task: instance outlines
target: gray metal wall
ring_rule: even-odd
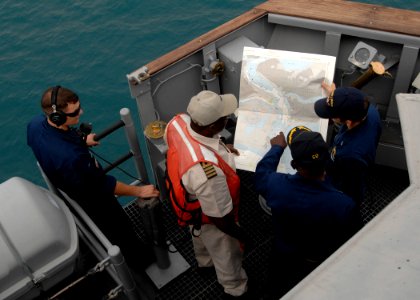
[[[222,93],[232,93],[239,97],[241,59],[244,46],[251,46],[282,50],[330,55],[337,57],[335,77],[334,81],[338,85],[348,86],[361,75],[360,69],[355,70],[347,59],[358,42],[362,41],[377,49],[379,53],[388,59],[399,56],[399,62],[388,70],[391,76],[375,78],[362,88],[368,94],[374,97],[374,103],[377,107],[383,120],[384,130],[378,150],[377,163],[398,168],[406,168],[405,157],[395,96],[397,92],[407,93],[412,82],[420,71],[420,60],[419,56],[420,38],[322,22],[277,15],[268,15],[218,40],[199,51],[154,75],[150,78],[135,85],[130,84],[132,96],[136,98],[143,127],[155,119],[169,121],[174,115],[185,111],[191,97],[203,89],[207,89]],[[163,172],[165,148],[163,142],[158,140],[149,140],[147,143],[151,161],[150,166],[155,173],[158,168],[159,175]],[[224,72],[220,77],[212,78],[207,71],[211,59],[221,59],[225,64]]]

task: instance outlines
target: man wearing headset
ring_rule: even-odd
[[[34,117],[27,126],[27,142],[43,170],[54,186],[63,191],[80,205],[112,243],[119,246],[129,265],[134,269],[143,269],[152,263],[155,259],[151,247],[144,244],[138,239],[127,216],[114,195],[131,196],[143,198],[159,197],[159,192],[153,185],[137,186],[128,185],[118,181],[112,176],[106,175],[102,168],[89,151],[88,147],[98,145],[94,139],[95,134],[91,133],[84,137],[73,126],[78,124],[80,116],[83,112],[78,95],[67,88],[56,86],[47,89],[42,96],[41,105],[44,114]]]

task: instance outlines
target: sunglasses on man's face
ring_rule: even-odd
[[[81,109],[81,105],[79,105],[79,107],[74,111],[70,113],[64,113],[66,116],[71,117],[77,117],[80,113]]]

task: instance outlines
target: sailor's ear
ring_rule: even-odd
[[[293,169],[296,169],[297,167],[296,162],[293,160],[292,159],[290,163]]]

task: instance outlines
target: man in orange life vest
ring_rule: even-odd
[[[190,225],[196,259],[199,267],[215,267],[218,281],[223,287],[227,299],[246,298],[248,276],[242,267],[242,252],[240,244],[246,239],[246,235],[237,224],[238,220],[239,189],[240,181],[235,169],[234,154],[239,155],[238,151],[231,145],[225,145],[218,135],[225,127],[228,116],[234,113],[238,105],[237,98],[233,94],[219,95],[211,91],[202,91],[191,98],[187,110],[188,114],[181,114],[174,117],[168,124],[165,134],[165,140],[168,146],[167,161],[167,169],[170,186],[169,191],[174,210],[178,217],[179,225]],[[185,213],[191,203],[195,203],[198,208],[198,219],[192,214]]]

